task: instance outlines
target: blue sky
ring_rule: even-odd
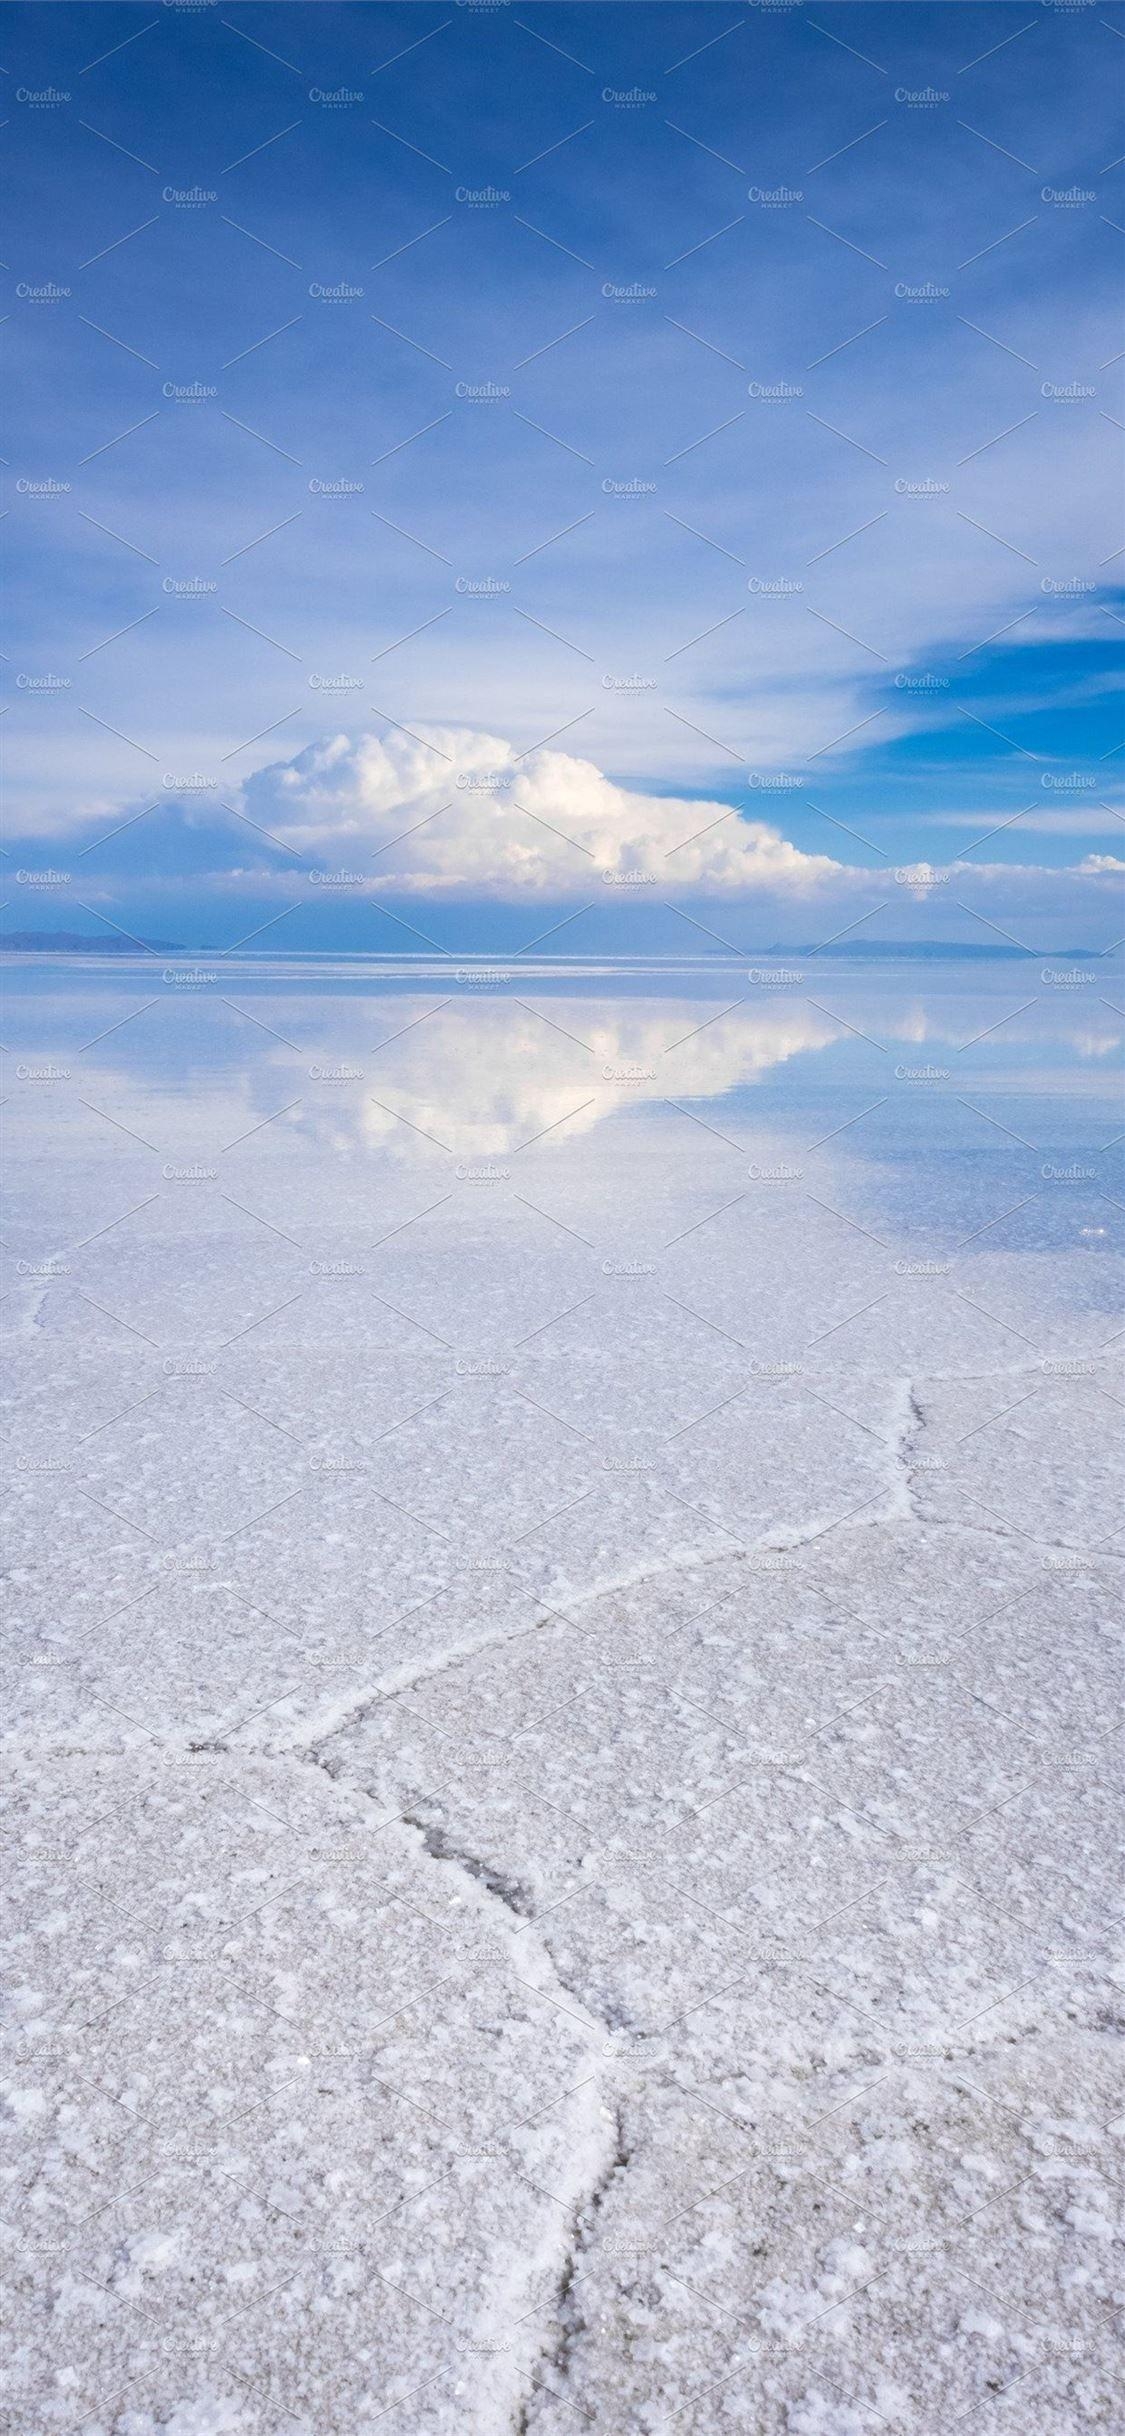
[[[821,938],[862,918],[873,932],[1106,944],[1119,934],[1121,634],[1120,120],[1125,13],[1110,7],[973,6],[456,5],[110,7],[11,10],[7,90],[16,169],[11,330],[17,361],[8,543],[15,613],[8,671],[8,927],[122,927],[228,945],[285,912],[262,944],[402,946],[404,921],[443,945],[516,945],[587,905],[560,945],[694,944]]]

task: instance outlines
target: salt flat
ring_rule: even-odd
[[[810,972],[806,987],[552,971],[475,993],[442,975],[243,966],[191,997],[142,973],[34,966],[15,977],[15,1058],[62,1075],[13,1088],[11,1299],[4,2227],[15,2319],[5,2424],[29,2436],[331,2436],[720,2430],[802,2436],[1108,2429],[1121,2422],[1112,2343],[1121,2294],[1120,1847],[1119,1216],[1104,1030],[1050,992],[976,1046],[1029,992],[1005,973]]]

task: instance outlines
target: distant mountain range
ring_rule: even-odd
[[[896,942],[842,940],[821,945],[811,945],[794,948],[771,948],[767,953],[779,956],[814,955],[885,960],[895,959],[976,961],[983,960],[1041,960],[1046,955],[1074,960],[1097,960],[1098,951],[1078,948],[1025,948],[1018,945],[922,941]]]
[[[132,940],[121,935],[104,936],[63,931],[55,932],[17,931],[0,934],[0,950],[30,953],[118,954],[123,955],[182,953],[198,952],[186,949],[181,943],[160,940]]]
[[[851,939],[792,946],[774,945],[764,949],[746,948],[739,953],[789,960],[817,956],[872,961],[1041,961],[1046,956],[1085,961],[1098,961],[1098,951],[1081,948],[1025,948],[1017,945],[922,941],[889,942]],[[14,931],[0,934],[0,951],[34,954],[161,955],[211,954],[225,952],[164,940],[134,940],[118,934],[108,936],[70,932]],[[465,961],[474,951],[448,950]],[[329,953],[334,951],[289,951],[290,955]]]

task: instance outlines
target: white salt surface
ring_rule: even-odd
[[[4,2426],[25,2436],[569,2436],[582,2425],[610,2436],[938,2436],[1120,2427],[1121,2232],[1119,1590],[1113,1459],[1122,1399],[1109,1180],[1038,1175],[1073,1161],[1051,1094],[1085,1072],[1054,1006],[1009,1029],[1025,1061],[964,1091],[1015,1130],[963,1123],[939,1194],[914,1158],[917,1099],[904,1082],[873,1163],[850,1121],[879,1095],[858,1068],[841,1076],[830,1117],[805,1074],[842,1036],[833,1018],[796,1002],[737,1012],[676,1048],[725,1001],[561,995],[428,1012],[440,995],[321,997],[289,980],[240,996],[293,1052],[238,1022],[186,1052],[132,1024],[111,1063],[16,1101],[11,1297],[4,2232],[12,2324]],[[848,994],[817,990],[891,1049],[984,1026],[978,1001]],[[16,1030],[52,1052],[113,1022],[132,980],[69,975],[50,1017],[32,992]],[[1078,1131],[1097,1144],[1115,1130],[1092,1094]],[[794,1068],[793,1103],[753,1095]]]

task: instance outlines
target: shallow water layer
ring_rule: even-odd
[[[18,2310],[11,2423],[68,2436],[554,2430],[919,2431],[963,2417],[998,2430],[1010,2389],[1051,2436],[1113,2425],[1114,2163],[1125,2097],[1115,2060],[1114,1785],[1121,1251],[1120,980],[1106,961],[922,966],[821,960],[674,967],[12,958],[9,970],[10,1813],[14,1852],[4,2209]]]

